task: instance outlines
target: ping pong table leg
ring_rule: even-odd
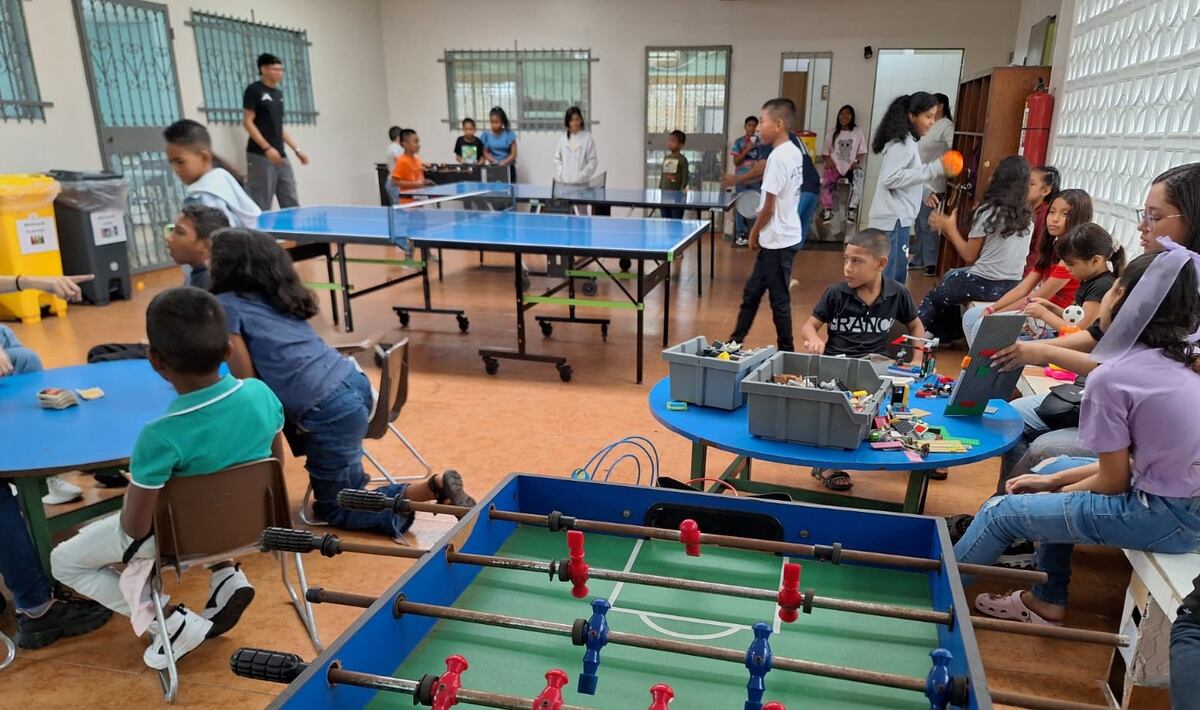
[[[637,262],[637,302],[639,306],[636,310],[636,355],[637,359],[636,376],[637,385],[643,383],[643,360],[644,312],[645,294],[645,260],[639,258]],[[668,282],[667,288],[671,287]]]
[[[346,257],[346,244],[338,244],[337,255],[339,267],[341,285],[342,289],[343,313],[346,333],[353,332],[353,320],[351,308],[351,288],[348,276],[348,269]]]
[[[324,259],[327,272],[327,283],[334,283],[334,272],[332,248],[332,244],[326,243]],[[331,307],[331,317],[335,328],[339,323],[338,304],[336,291],[330,289]]]
[[[664,348],[669,347],[669,329],[671,284],[672,262],[667,260],[666,265],[666,275],[664,285],[663,328],[662,343]]]
[[[696,241],[697,247],[697,264],[696,268],[697,274],[697,296],[703,296],[703,265],[704,259],[703,236],[699,236]],[[698,218],[702,215],[698,210],[697,216]]]
[[[715,251],[717,243],[717,236],[715,228],[717,212],[715,209],[710,212],[710,240],[709,263],[710,267],[709,274],[710,281],[714,279],[715,273]]]

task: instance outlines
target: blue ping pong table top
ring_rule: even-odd
[[[278,238],[309,242],[319,241],[370,244],[393,242],[403,245],[406,240],[427,247],[492,251],[539,253],[593,253],[597,255],[671,259],[710,227],[707,221],[663,219],[644,219],[524,213],[509,211],[475,211],[367,206],[311,206],[265,212],[259,218],[257,228]],[[395,235],[391,237],[389,229],[389,210],[393,213]]]
[[[500,199],[509,196],[519,202],[562,200],[570,203],[651,208],[672,207],[695,210],[726,210],[732,208],[738,194],[730,191],[685,191],[650,189],[595,187],[579,185],[558,185],[556,189],[545,185],[471,182],[467,181],[416,188],[403,191],[403,195],[417,197],[462,197],[491,196]]]

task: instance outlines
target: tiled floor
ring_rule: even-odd
[[[664,473],[684,474],[690,461],[687,442],[656,424],[645,405],[649,386],[667,372],[659,357],[662,291],[657,291],[647,311],[646,385],[633,384],[633,317],[617,310],[608,342],[603,344],[595,327],[559,325],[549,341],[531,328],[530,348],[568,355],[575,370],[574,382],[563,384],[548,365],[505,361],[496,377],[485,376],[476,350],[483,345],[514,345],[511,279],[507,257],[492,254],[486,261],[495,268],[479,269],[477,254],[446,254],[446,282],[432,285],[436,304],[466,308],[471,319],[470,334],[460,334],[452,318],[415,314],[407,334],[413,346],[410,400],[397,423],[437,469],[460,469],[473,495],[480,496],[513,470],[566,476],[605,444],[634,433],[650,437],[661,454]],[[114,618],[99,632],[20,655],[16,664],[0,675],[0,706],[28,708],[152,706],[161,702],[158,679],[141,664],[142,642],[134,639],[124,619]],[[271,647],[312,657],[313,651],[285,595],[272,559],[264,555],[244,560],[259,595],[236,630],[201,647],[183,661],[179,707],[263,708],[280,687],[234,677],[228,670],[228,655],[239,646]],[[1107,676],[1110,653],[1106,648],[979,632],[987,670],[993,687],[1101,703],[1100,679]],[[168,271],[137,277],[144,285],[131,302],[117,302],[105,308],[74,307],[66,317],[14,328],[25,343],[40,352],[48,368],[83,363],[88,348],[99,343],[141,340],[144,308],[152,295],[178,282],[178,272]],[[693,252],[684,257],[672,295],[671,342],[699,334],[723,339],[731,328],[753,255],[724,246],[718,250],[717,277],[697,299]],[[1077,551],[1070,624],[1114,631],[1129,570],[1119,552],[1094,548]],[[380,594],[410,564],[406,560],[344,555],[337,558],[306,557],[311,584],[367,594]],[[313,321],[333,342],[369,335],[395,339],[397,322],[389,306],[420,299],[420,286],[411,284],[355,300],[355,336],[335,333],[325,312]],[[998,464],[992,461],[952,470],[949,481],[931,484],[929,514],[972,512],[993,488]],[[806,316],[825,286],[840,275],[839,253],[805,251],[796,270],[802,284],[793,295],[797,320]],[[905,477],[886,473],[857,473],[855,493],[900,500],[904,494]],[[337,606],[316,608],[321,635],[330,642],[357,616],[357,610]],[[169,589],[176,599],[201,606],[208,593],[206,575],[196,571]],[[811,487],[807,471],[756,463],[755,477]],[[370,449],[401,474],[416,472],[396,441],[371,442]],[[429,517],[416,523],[416,544],[433,543],[449,522]],[[306,481],[300,462],[286,462],[293,503],[298,503]],[[774,342],[769,312],[764,304],[750,344]],[[354,268],[351,281],[364,286],[385,273],[383,267]],[[724,467],[726,456],[710,455],[710,475]],[[912,284],[918,296],[930,287],[930,280],[915,276]],[[632,481],[632,470],[618,470],[613,477]],[[361,256],[382,256],[381,250],[359,248]],[[311,262],[302,267],[315,278],[320,268]],[[11,615],[1,625],[12,631]]]

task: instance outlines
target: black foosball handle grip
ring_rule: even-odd
[[[260,535],[260,548],[265,551],[273,551],[303,553],[308,553],[320,547],[315,535],[309,531],[278,527],[267,527]]]
[[[380,492],[346,488],[337,493],[337,505],[344,510],[371,512],[391,512],[399,514],[404,514],[410,512],[406,500],[402,498],[392,498]]]
[[[308,664],[295,654],[252,648],[240,648],[230,657],[230,666],[233,673],[238,676],[257,680],[287,684],[293,681],[307,668]]]

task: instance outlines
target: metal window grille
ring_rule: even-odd
[[[22,4],[23,0],[0,0],[0,121],[44,120],[44,108],[52,105],[41,100],[31,55]]]
[[[448,124],[456,127],[463,118],[472,118],[485,126],[491,108],[497,106],[504,108],[514,128],[536,131],[562,130],[564,113],[572,106],[578,106],[589,124],[595,124],[590,118],[590,73],[592,58],[590,50],[573,49],[569,50],[454,50],[445,52],[448,105]]]
[[[285,97],[284,122],[291,124],[315,124],[317,116],[313,94],[309,57],[310,44],[305,31],[201,12],[192,10],[190,23],[194,31],[205,105],[200,107],[210,123],[240,123],[243,115],[243,93],[246,86],[258,77],[256,60],[261,53],[268,52],[281,58],[285,70],[281,89]]]

